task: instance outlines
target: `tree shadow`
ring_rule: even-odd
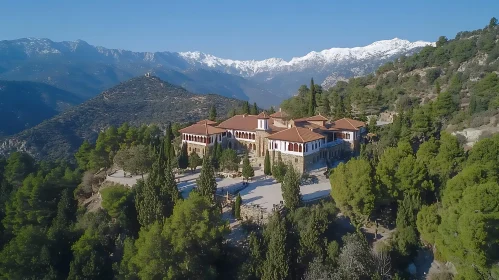
[[[312,200],[318,199],[326,197],[330,195],[330,190],[328,189],[326,190],[322,190],[307,194],[302,195],[302,200],[305,202]]]

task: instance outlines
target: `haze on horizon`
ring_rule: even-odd
[[[245,3],[238,1],[168,1],[150,1],[146,4],[130,1],[96,1],[72,2],[57,0],[41,1],[30,0],[3,3],[0,13],[0,26],[9,28],[0,28],[0,41],[27,37],[46,38],[56,41],[70,41],[81,39],[93,45],[137,51],[199,51],[220,57],[241,60],[260,60],[272,57],[282,58],[286,60],[315,51],[337,47],[351,47],[364,46],[376,41],[397,38],[413,41],[434,41],[442,35],[452,38],[459,31],[483,27],[483,19],[491,18],[499,8],[499,2],[490,0],[464,1],[435,1],[423,0],[414,5],[402,5],[397,1],[361,1],[357,3],[321,0],[306,1],[265,1],[257,0]]]

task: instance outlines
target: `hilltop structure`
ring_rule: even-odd
[[[244,149],[248,151],[259,160],[263,161],[267,149],[274,160],[280,152],[283,161],[291,163],[298,171],[305,172],[318,163],[325,164],[339,158],[344,151],[353,151],[359,148],[360,141],[366,132],[366,123],[346,118],[330,122],[325,117],[320,115],[298,119],[289,119],[285,113],[281,111],[269,115],[264,112],[257,115],[236,115],[218,124],[212,121],[204,120],[180,130],[182,137],[182,143],[186,143],[189,153],[194,151],[203,156],[208,149],[213,146],[216,141],[225,147],[239,150]]]

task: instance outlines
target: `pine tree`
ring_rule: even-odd
[[[269,116],[271,114],[272,114],[276,113],[275,109],[272,105],[268,111]]]
[[[215,106],[212,106],[210,109],[209,116],[209,120],[214,121],[216,121],[217,115],[216,109]]]
[[[281,218],[279,213],[275,213],[271,218],[265,230],[265,236],[267,240],[267,247],[266,260],[263,265],[263,269],[262,280],[276,280],[289,279],[291,273],[290,264],[290,251],[287,244],[289,240],[285,222],[283,218]]]
[[[236,115],[236,110],[233,108],[232,107],[228,114],[229,119],[230,118]]]
[[[254,176],[254,170],[252,166],[250,164],[249,158],[247,152],[243,160],[242,174],[245,179],[247,180],[252,177]]]
[[[247,101],[243,103],[242,112],[242,114],[250,114],[250,109],[249,102]]]
[[[316,104],[315,95],[315,88],[313,78],[311,79],[310,88],[309,103],[308,112],[308,116],[313,116],[315,113]]]
[[[186,169],[189,165],[189,160],[187,148],[187,144],[185,143],[182,144],[182,145],[180,154],[178,160],[178,167],[181,169]]]
[[[267,177],[268,176],[272,175],[271,168],[271,164],[270,159],[269,152],[270,151],[266,150],[264,162],[264,173]]]
[[[252,107],[251,106],[251,110],[250,114],[253,115],[257,115],[258,113],[258,108],[256,103],[255,101]]]
[[[171,123],[168,123],[167,128],[166,126],[165,136],[163,140],[163,145],[165,153],[163,155],[165,160],[169,160],[170,153],[172,144],[173,136],[172,128]]]
[[[189,156],[189,167],[191,170],[192,171],[196,169],[202,162],[202,161],[198,154],[193,150]]]
[[[235,201],[235,205],[234,214],[236,219],[241,219],[240,212],[241,207],[242,199],[239,193],[238,194]]]
[[[214,169],[217,170],[219,169],[220,165],[220,159],[222,152],[222,148],[220,144],[218,142],[216,138],[212,149],[211,150],[210,159],[211,157],[211,163]]]
[[[278,153],[278,160],[274,162],[272,169],[272,174],[276,180],[276,181],[281,182],[282,182],[286,173],[286,166],[284,162],[283,163],[281,155],[282,154]]]
[[[208,155],[203,158],[203,163],[200,175],[196,181],[199,193],[204,196],[210,199],[210,201],[213,201],[215,192],[216,192],[217,184],[215,177],[215,173],[209,156]]]
[[[284,176],[283,182],[281,184],[282,195],[285,203],[286,207],[293,210],[300,206],[301,202],[300,188],[301,174],[298,173],[290,163],[286,169],[286,173]]]
[[[169,165],[172,169],[177,167],[178,165],[178,159],[176,155],[174,145],[170,145],[169,156],[168,155],[169,161]]]

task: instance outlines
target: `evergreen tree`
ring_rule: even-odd
[[[229,119],[230,118],[236,115],[236,110],[233,108],[232,107],[228,114]]]
[[[71,262],[69,275],[67,279],[71,280],[88,279],[112,279],[112,270],[111,261],[109,257],[109,254],[105,249],[100,240],[100,236],[96,233],[92,233],[91,231],[87,230],[83,236],[72,246],[73,254],[73,258]]]
[[[189,158],[189,167],[191,170],[192,171],[196,169],[202,162],[202,161],[198,154],[193,150],[190,155]]]
[[[325,116],[329,116],[331,112],[330,113],[330,109],[329,96],[325,93],[320,95],[320,105],[318,105],[318,110],[321,115]]]
[[[238,193],[237,197],[236,197],[234,213],[236,219],[241,219],[240,213],[241,207],[242,199],[239,193]]]
[[[219,169],[220,165],[220,160],[222,152],[222,150],[221,146],[218,142],[217,138],[215,138],[215,141],[212,149],[211,150],[211,155],[208,156],[211,158],[211,163],[214,169],[217,170]]]
[[[271,169],[271,165],[269,152],[270,151],[266,150],[264,162],[264,173],[267,177],[268,176],[272,175]]]
[[[255,101],[252,107],[251,106],[251,110],[250,114],[253,115],[257,115],[258,113],[258,108],[256,103]]]
[[[316,104],[315,95],[315,88],[313,78],[311,80],[310,87],[310,91],[308,109],[308,116],[313,116],[315,113]]]
[[[212,106],[210,109],[209,116],[209,120],[214,121],[216,121],[217,115],[216,109],[215,106]]]
[[[165,136],[163,140],[163,144],[164,151],[163,156],[165,160],[169,161],[170,153],[172,147],[173,135],[171,123],[168,123],[167,128],[166,126]]]
[[[204,196],[210,199],[210,201],[213,201],[215,192],[216,192],[217,184],[215,177],[215,173],[209,156],[204,156],[203,163],[200,175],[196,181],[199,193]]]
[[[168,155],[169,161],[169,165],[172,169],[178,167],[178,159],[176,155],[174,145],[170,145],[169,156]]]
[[[278,154],[278,158],[276,162],[275,160],[272,169],[272,174],[276,180],[276,181],[281,183],[283,180],[286,173],[286,165],[282,160],[281,154],[279,152]]]
[[[242,114],[250,114],[250,106],[248,101],[247,101],[243,103],[242,112]]]
[[[245,179],[247,180],[252,177],[254,176],[254,170],[252,166],[250,164],[249,158],[247,152],[243,160],[242,174]]]
[[[290,259],[290,254],[288,246],[289,238],[285,220],[281,218],[279,213],[275,213],[270,219],[270,220],[265,231],[265,236],[267,241],[268,247],[266,255],[266,259],[263,266],[262,280],[278,280],[287,279],[291,276]]]
[[[272,105],[268,111],[269,116],[271,114],[272,114],[276,113],[275,109]]]
[[[300,188],[301,178],[301,174],[299,174],[291,164],[288,164],[284,178],[281,184],[281,188],[282,194],[284,201],[286,207],[293,210],[300,206],[301,202]]]
[[[183,143],[181,148],[181,152],[179,157],[178,160],[178,167],[181,169],[186,169],[189,165],[189,160],[187,148],[187,144],[185,143]]]
[[[489,28],[492,29],[498,25],[498,19],[494,17],[492,18],[491,19],[489,23]]]

